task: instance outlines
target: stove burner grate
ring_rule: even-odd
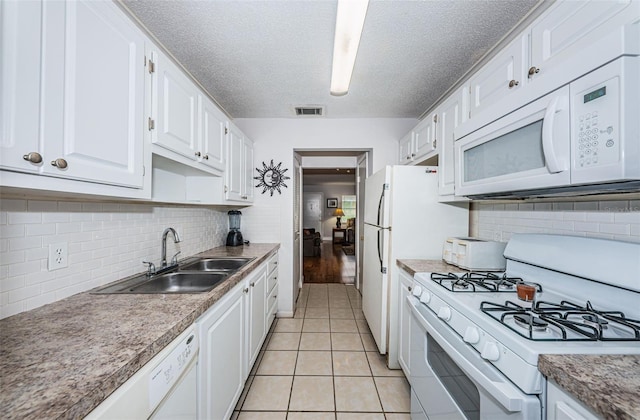
[[[515,292],[517,284],[524,282],[522,278],[516,277],[509,277],[506,273],[501,275],[489,272],[469,272],[461,275],[457,275],[452,273],[431,273],[431,279],[446,289],[453,292]],[[537,292],[542,292],[542,287],[538,284],[533,283],[537,288]]]

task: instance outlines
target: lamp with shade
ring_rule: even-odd
[[[345,215],[342,209],[337,207],[333,215],[337,217],[336,228],[340,229],[341,227],[341,217]]]

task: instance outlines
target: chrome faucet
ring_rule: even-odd
[[[180,238],[176,230],[171,227],[170,227],[166,229],[165,229],[162,235],[162,261],[161,263],[163,268],[168,266],[167,265],[166,256],[166,251],[167,237],[169,232],[173,233],[174,239],[174,243],[178,243],[181,242]]]

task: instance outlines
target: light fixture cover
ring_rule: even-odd
[[[367,0],[338,0],[338,3],[334,41],[332,75],[330,93],[335,96],[342,96],[347,94],[350,83],[364,23],[369,1]]]

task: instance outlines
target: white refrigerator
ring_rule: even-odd
[[[468,236],[468,203],[447,204],[438,202],[438,180],[437,167],[415,166],[388,166],[367,178],[365,184],[363,265],[362,301],[362,309],[380,353],[388,355],[389,368],[399,368],[398,359],[398,298],[399,292],[397,259],[428,259],[441,260],[443,243],[450,236]]]

